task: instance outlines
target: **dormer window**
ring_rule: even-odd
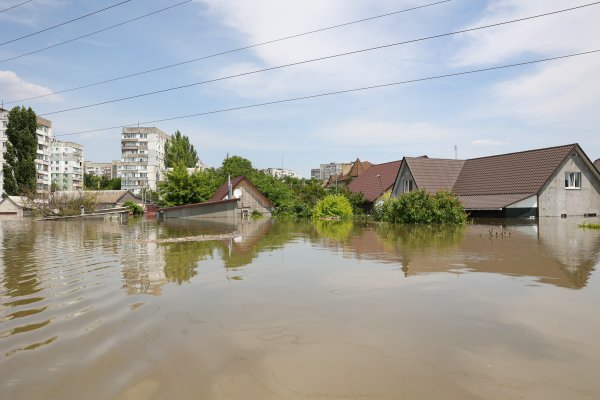
[[[565,188],[568,189],[581,189],[581,172],[566,172],[565,175]]]

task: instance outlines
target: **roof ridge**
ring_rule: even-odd
[[[499,154],[489,156],[485,156],[472,158],[465,160],[466,161],[497,157],[513,155],[520,154],[535,152],[539,151],[556,149],[561,148],[565,148],[577,146],[580,145],[577,143],[574,143],[570,144],[541,148],[526,150],[514,152]]]
[[[402,159],[398,160],[392,161],[390,161],[382,163],[376,164],[372,164],[372,167],[379,166],[387,164],[389,164],[398,162],[402,162]]]
[[[467,161],[464,159],[459,159],[441,158],[432,158],[430,157],[424,158],[421,156],[419,157],[404,157],[405,159],[409,160],[431,160],[450,161]]]

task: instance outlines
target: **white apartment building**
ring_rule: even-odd
[[[37,117],[37,122],[38,126],[36,131],[38,142],[38,147],[36,163],[37,175],[37,188],[38,192],[44,192],[49,191],[51,183],[50,166],[50,155],[51,143],[53,139],[52,122],[41,117]]]
[[[301,178],[300,174],[297,172],[292,170],[281,168],[266,168],[268,169],[263,169],[262,171],[273,176],[274,177],[279,178],[288,177],[297,178]]]
[[[323,180],[328,179],[332,176],[341,175],[348,172],[352,166],[352,163],[340,163],[332,162],[325,164],[320,164],[320,169],[311,169],[311,178]]]
[[[84,161],[84,173],[90,175],[101,177],[103,176],[109,179],[113,179],[118,177],[119,171],[121,164],[121,160],[114,160],[111,162],[106,163],[98,162]]]
[[[50,168],[50,145],[53,137],[51,121],[45,119],[37,116],[37,128],[36,132],[38,141],[38,147],[36,159],[37,181],[37,188],[38,192],[48,191],[51,183]],[[6,151],[7,141],[6,130],[8,123],[8,110],[0,108],[0,144],[1,148],[0,157],[0,165],[4,165],[4,154]],[[3,174],[0,167],[0,193],[3,193]]]
[[[124,128],[121,137],[121,165],[119,169],[119,176],[121,179],[121,188],[138,192],[143,188],[148,188],[152,190],[156,190],[158,181],[162,178],[161,173],[165,168],[164,161],[164,150],[166,142],[172,137],[155,127],[135,127],[131,128]]]
[[[83,146],[73,142],[66,142],[54,140],[51,146],[51,183],[55,185],[57,190],[66,191],[72,191],[83,190]]]

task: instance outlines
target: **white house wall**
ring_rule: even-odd
[[[507,208],[526,208],[528,209],[533,208],[537,208],[538,204],[537,195],[534,195],[506,207]]]
[[[575,155],[571,155],[565,160],[556,173],[539,193],[539,217],[559,217],[564,214],[568,216],[582,216],[585,214],[595,214],[600,215],[600,180],[584,160],[583,155],[579,153],[575,153]],[[581,189],[565,189],[565,172],[582,172]]]
[[[413,190],[417,189],[414,179],[411,173],[409,168],[407,167],[405,162],[403,162],[402,166],[393,188],[392,193],[392,197],[397,197],[403,194],[403,181],[408,179],[413,181]]]

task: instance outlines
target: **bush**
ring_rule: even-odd
[[[259,219],[263,216],[261,212],[257,210],[253,210],[251,214],[251,218],[254,219]]]
[[[134,215],[142,215],[144,211],[142,206],[133,202],[134,201],[126,201],[123,206],[129,209],[133,214]]]
[[[353,216],[352,206],[348,198],[340,194],[326,195],[323,199],[317,202],[313,210],[313,218],[327,218],[336,217],[342,219],[347,219]]]
[[[419,190],[410,193],[406,193],[396,198],[388,198],[376,206],[374,212],[375,218],[381,221],[392,223],[417,224],[464,224],[467,220],[467,216],[459,200],[451,193],[445,191],[441,191],[432,196],[424,190]]]

